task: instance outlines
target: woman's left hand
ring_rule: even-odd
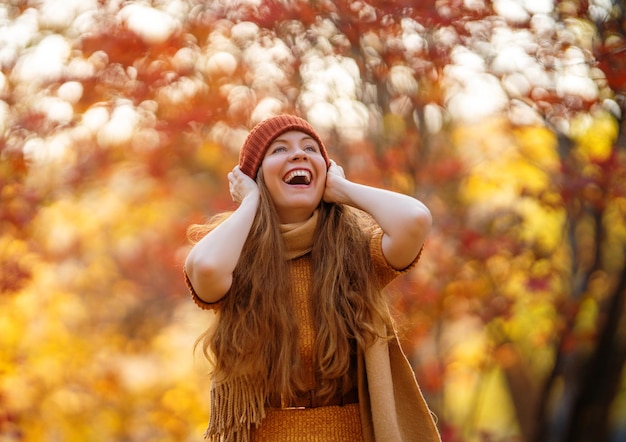
[[[327,172],[325,191],[323,197],[324,201],[330,203],[336,203],[341,204],[346,203],[346,196],[342,190],[345,183],[347,182],[343,168],[336,164],[335,160],[330,160],[330,166]]]

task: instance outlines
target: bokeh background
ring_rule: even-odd
[[[625,7],[619,0],[338,0],[334,1],[230,0],[2,0],[0,10],[0,441],[200,441],[208,419],[208,367],[192,346],[213,316],[194,307],[183,283],[182,264],[189,249],[185,228],[231,206],[226,178],[246,134],[255,123],[276,113],[295,113],[308,119],[321,133],[332,155],[352,180],[413,195],[431,207],[435,222],[419,267],[393,284],[388,293],[406,350],[446,442],[503,441],[626,441],[626,270],[626,140],[623,134],[626,85]]]

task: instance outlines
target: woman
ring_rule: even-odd
[[[196,242],[185,262],[185,277],[194,300],[200,307],[217,310],[217,324],[200,338],[206,356],[213,361],[210,422],[205,436],[212,441],[440,441],[437,429],[397,341],[381,289],[395,277],[415,265],[431,222],[430,211],[420,202],[405,195],[349,182],[340,167],[328,158],[324,144],[310,124],[296,116],[280,115],[261,122],[250,132],[240,152],[239,164],[228,174],[231,196],[239,207],[231,213],[219,215],[207,225],[191,227],[190,236]]]

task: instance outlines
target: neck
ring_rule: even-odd
[[[313,211],[308,210],[304,209],[300,210],[296,210],[290,209],[290,210],[277,213],[279,220],[280,224],[292,224],[296,225],[298,224],[302,224],[311,218]]]
[[[314,212],[306,221],[299,221],[292,223],[282,223],[280,226],[281,233],[286,245],[286,253],[285,257],[288,259],[293,259],[302,256],[312,250],[313,235],[317,225],[318,213]]]

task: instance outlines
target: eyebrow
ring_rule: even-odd
[[[299,142],[306,141],[304,140],[309,140],[313,141],[317,143],[317,142],[314,138],[309,135],[306,135],[300,139]],[[270,144],[273,144],[279,142],[287,142],[287,140],[283,138],[277,138]]]

